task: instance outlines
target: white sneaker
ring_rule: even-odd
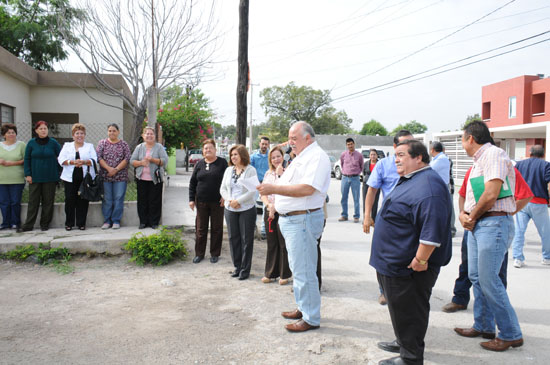
[[[109,223],[104,223],[101,228],[103,230],[109,229],[111,226]]]
[[[544,265],[550,265],[550,259],[545,259],[543,258],[541,263]]]
[[[516,268],[521,268],[523,266],[524,262],[522,260],[516,259],[515,258],[513,265]]]
[[[120,229],[120,224],[118,223],[114,223],[112,226],[113,229]]]

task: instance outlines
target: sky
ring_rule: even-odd
[[[248,96],[248,109],[252,98],[252,119],[254,125],[266,121],[259,94],[264,87],[284,86],[290,83],[330,91],[335,109],[345,111],[353,121],[352,128],[358,130],[371,119],[376,119],[390,131],[399,124],[415,120],[428,126],[429,133],[458,129],[468,115],[480,113],[482,86],[523,75],[550,74],[550,40],[503,55],[497,55],[550,38],[550,32],[512,45],[508,44],[550,31],[550,2],[546,0],[337,0],[251,0],[249,12],[249,60],[253,87]],[[217,53],[213,79],[199,85],[211,102],[219,123],[225,125],[234,124],[236,119],[236,99],[238,32],[238,0],[218,1],[217,10],[222,43]],[[385,90],[381,85],[404,78],[408,81],[493,56],[497,57]],[[419,73],[423,73],[413,78],[406,78]]]

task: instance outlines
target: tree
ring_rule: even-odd
[[[72,30],[75,21],[85,19],[85,12],[80,9],[71,7],[68,0],[0,0],[0,45],[35,69],[52,71],[54,62],[66,59],[69,55],[64,49],[65,44],[74,45],[78,44],[78,39],[73,35]],[[56,21],[60,17],[64,18],[63,24]]]
[[[199,89],[188,90],[188,92],[175,98],[170,102],[164,105],[158,112],[157,121],[163,128],[163,135],[167,149],[172,150],[180,147],[183,142],[186,151],[191,148],[200,148],[201,142],[213,136],[212,119],[213,113],[210,108],[209,101]]]
[[[268,126],[268,135],[275,140],[281,141],[287,138],[289,128],[292,122],[300,120],[310,123],[317,134],[344,134],[351,131],[350,125],[352,121],[344,111],[338,111],[330,105],[332,101],[329,90],[316,90],[310,87],[304,86],[297,86],[292,82],[283,87],[275,86],[266,88],[261,91],[260,95],[263,99],[261,105],[264,109],[265,114],[268,118],[267,122]]]
[[[461,126],[461,130],[462,130],[473,121],[481,121],[481,118],[479,113],[475,113],[474,115],[468,115],[465,121]]]
[[[364,124],[359,134],[364,135],[370,135],[375,136],[377,135],[381,136],[385,136],[389,135],[385,127],[380,123],[374,119],[372,119],[368,122]]]
[[[203,78],[206,67],[210,65],[216,42],[214,16],[214,2],[208,6],[201,2],[201,8],[192,0],[171,1],[167,0],[155,0],[153,9],[153,0],[146,1],[118,0],[83,0],[88,17],[88,22],[79,22],[77,29],[80,44],[70,46],[86,68],[94,77],[100,90],[109,95],[121,98],[133,117],[132,128],[128,142],[132,147],[137,144],[146,115],[147,105],[147,92],[153,84],[153,58],[155,68],[156,80],[160,91],[174,84],[185,85],[187,89],[192,89]],[[104,73],[116,73],[122,75],[130,89],[130,95],[119,89],[115,88],[105,80]],[[150,31],[154,20],[154,35]],[[203,13],[200,9],[206,9]]]
[[[399,131],[403,129],[410,131],[413,134],[420,134],[425,133],[427,129],[428,129],[426,125],[420,123],[415,120],[413,120],[403,125],[399,124],[390,134],[394,135]]]

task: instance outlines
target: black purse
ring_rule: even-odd
[[[95,173],[95,178],[92,178],[89,167],[87,168],[87,172],[79,188],[79,194],[81,198],[93,202],[102,201],[104,192],[102,178],[99,176],[95,160],[92,160],[93,165]]]

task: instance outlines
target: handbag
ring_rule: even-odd
[[[92,178],[89,167],[87,168],[87,172],[79,188],[79,194],[81,198],[93,202],[102,201],[104,192],[102,178],[99,176],[95,160],[92,160],[93,165],[95,173],[95,178]]]

